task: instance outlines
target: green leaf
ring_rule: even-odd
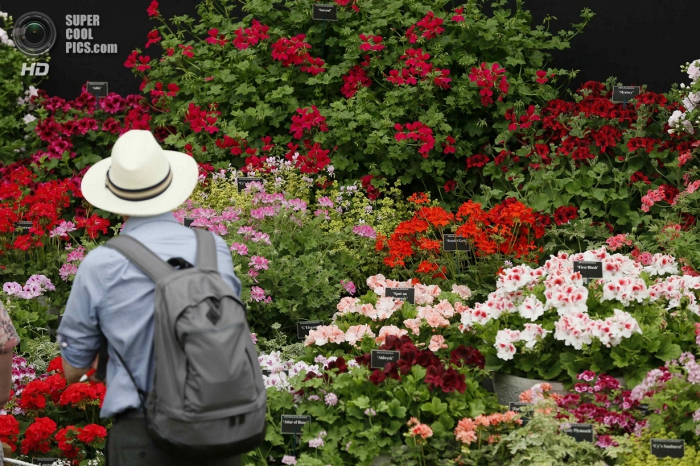
[[[398,418],[405,418],[407,409],[401,405],[398,399],[393,399],[388,405],[386,411],[390,416]]]
[[[682,353],[681,347],[677,344],[673,343],[671,337],[667,337],[661,344],[657,352],[656,351],[656,356],[663,361],[667,362],[673,359],[677,359]]]
[[[424,403],[421,407],[421,411],[422,411],[434,414],[436,417],[446,412],[448,407],[447,403],[442,403],[438,397],[434,397],[430,403]]]

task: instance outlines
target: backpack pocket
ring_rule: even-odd
[[[254,402],[258,395],[255,380],[255,374],[250,352],[252,344],[246,323],[240,322],[225,327],[194,331],[183,334],[182,343],[187,362],[187,371],[184,394],[185,411],[200,413],[229,408]]]

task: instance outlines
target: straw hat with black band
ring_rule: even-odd
[[[196,186],[198,178],[198,167],[193,157],[183,153],[163,150],[150,131],[142,130],[130,130],[123,134],[116,142],[111,152],[111,157],[98,162],[87,171],[83,179],[81,187],[83,195],[90,204],[103,210],[121,215],[137,217],[153,216],[172,211],[186,201]]]

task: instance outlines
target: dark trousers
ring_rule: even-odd
[[[134,412],[115,417],[113,425],[109,432],[107,450],[107,466],[239,466],[239,457],[211,460],[200,458],[184,458],[176,453],[165,451],[156,446],[148,434],[143,413]]]

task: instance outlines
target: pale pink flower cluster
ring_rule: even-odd
[[[64,263],[59,270],[59,275],[63,281],[67,281],[77,273],[79,263],[84,259],[86,250],[83,246],[79,246],[73,250],[71,244],[66,244],[65,250],[72,251],[67,254],[65,265]]]
[[[265,257],[254,255],[253,255],[250,260],[250,261],[248,265],[253,267],[256,270],[268,270],[269,265],[269,261]]]
[[[382,274],[376,274],[378,275],[371,276],[367,278],[366,282],[369,288],[375,292],[378,296],[384,296],[386,288],[409,288],[413,287],[413,283],[409,280],[404,282],[388,279]]]
[[[461,317],[460,319],[462,332],[463,331],[469,330],[474,323],[484,325],[489,322],[492,318],[489,312],[489,309],[481,303],[477,303],[474,308],[467,307],[464,311],[460,313]]]
[[[533,322],[540,318],[544,313],[545,309],[541,301],[537,299],[534,295],[530,295],[523,300],[518,309],[519,314],[524,318],[533,321]]]
[[[669,274],[679,274],[678,265],[674,257],[657,253],[652,256],[648,264],[642,269],[651,276]]]
[[[58,226],[51,230],[49,234],[50,238],[59,237],[63,238],[67,238],[70,232],[76,231],[76,227],[74,223],[69,221],[62,221]]]
[[[521,289],[537,280],[537,277],[532,274],[533,270],[527,265],[522,265],[505,270],[499,277],[497,283],[497,287],[506,291],[511,292]]]
[[[42,295],[47,291],[55,291],[55,287],[46,276],[37,274],[31,276],[23,286],[15,282],[6,282],[3,286],[3,292],[10,296],[16,296],[22,299],[30,300]]]
[[[389,297],[382,297],[377,299],[376,306],[369,303],[361,304],[359,298],[343,297],[337,306],[338,312],[335,314],[334,319],[347,314],[360,314],[365,316],[374,321],[379,320],[384,320],[389,318],[403,305],[403,301]]]
[[[266,296],[266,291],[258,286],[251,286],[251,300],[258,302],[268,303],[272,302],[272,296]]]
[[[374,339],[379,345],[383,344],[388,336],[395,336],[400,338],[405,335],[408,335],[408,331],[404,329],[401,329],[393,325],[385,326],[380,329],[378,336]]]
[[[657,279],[657,282],[649,288],[650,301],[655,302],[662,299],[667,300],[666,310],[669,310],[680,307],[683,299],[686,298],[687,306],[694,314],[700,315],[700,307],[698,304],[695,290],[700,290],[700,277],[695,277],[688,275],[680,276],[674,275],[661,279]]]
[[[616,300],[628,307],[634,301],[640,303],[649,297],[649,293],[646,284],[642,278],[616,278],[604,284],[603,289],[603,295],[600,302],[611,300]]]
[[[420,318],[414,318],[412,319],[404,319],[403,324],[407,329],[411,330],[412,335],[420,335],[420,328],[421,324],[424,320]]]
[[[647,194],[642,197],[642,203],[641,210],[645,212],[649,212],[651,207],[657,202],[664,201],[665,199],[664,194],[666,187],[661,185],[658,189],[654,190],[648,190]]]
[[[535,324],[524,324],[525,329],[522,331],[507,329],[501,330],[497,333],[494,346],[497,350],[497,355],[500,359],[507,360],[511,360],[516,351],[515,343],[520,342],[524,342],[527,349],[531,349],[551,331],[547,331],[539,325]]]
[[[504,288],[499,288],[494,292],[490,293],[485,303],[478,303],[472,308],[462,309],[461,316],[461,322],[465,330],[475,323],[483,325],[489,322],[490,320],[499,318],[504,313],[512,313],[517,312],[518,306],[524,297],[522,291],[507,292]]]
[[[460,298],[465,300],[469,299],[472,295],[472,291],[471,290],[468,286],[462,285],[453,284],[452,287],[452,293],[453,293],[457,294]]]
[[[377,235],[376,231],[370,225],[364,224],[353,227],[353,233],[359,236],[366,237],[371,239],[375,239]]]
[[[429,346],[428,347],[430,351],[436,352],[442,349],[447,349],[449,345],[445,344],[445,340],[444,336],[440,335],[433,335],[430,340]]]
[[[228,207],[219,215],[216,210],[209,208],[193,208],[193,204],[191,200],[185,204],[185,208],[174,212],[174,216],[180,223],[184,223],[185,217],[194,218],[191,227],[203,227],[221,236],[228,234],[226,222],[238,221],[241,210],[233,207]]]
[[[248,253],[248,249],[246,245],[242,243],[238,243],[234,242],[230,247],[230,250],[233,251],[242,256],[246,256]]]
[[[681,167],[690,161],[693,157],[692,153],[689,150],[683,153],[684,154],[679,155],[678,160],[679,168]]]
[[[690,182],[684,192],[688,194],[691,194],[700,189],[700,180],[695,180],[697,181]]]
[[[611,251],[615,251],[622,248],[626,246],[632,246],[632,240],[628,238],[628,234],[618,234],[607,239],[606,242]]]
[[[290,391],[293,387],[290,386],[289,379],[303,372],[313,372],[317,373],[321,370],[318,364],[310,365],[302,361],[295,362],[282,360],[280,351],[276,351],[269,354],[260,355],[258,359],[260,366],[263,371],[263,381],[266,388],[274,387],[277,391]]]
[[[544,294],[546,299],[545,310],[556,309],[559,315],[564,315],[573,312],[587,312],[588,289],[583,286],[570,283],[552,286],[545,290]]]
[[[417,309],[418,313],[417,316],[418,318],[426,321],[430,327],[435,328],[444,327],[448,327],[450,323],[449,319],[455,315],[455,310],[448,300],[441,300],[436,306],[418,306]]]
[[[340,344],[346,341],[345,333],[335,325],[329,325],[325,326],[320,326],[310,332],[306,338],[304,344],[306,346],[316,345],[317,346],[322,346],[328,343]]]
[[[365,335],[375,338],[376,336],[368,325],[356,325],[348,328],[348,329],[345,333],[345,341],[352,345],[354,345],[358,342],[362,340]]]
[[[512,360],[516,350],[515,343],[521,340],[521,332],[517,330],[504,329],[498,331],[496,335],[494,347],[497,349],[497,357],[503,360]]]
[[[278,211],[278,206],[264,206],[256,209],[252,209],[250,212],[251,217],[257,220],[262,220],[268,217],[273,217],[277,215]]]
[[[580,351],[584,344],[588,345],[592,343],[592,339],[596,338],[604,345],[608,347],[619,345],[623,339],[631,337],[633,333],[643,333],[637,322],[629,313],[616,309],[613,316],[603,320],[592,319],[585,313],[572,313],[561,317],[559,321],[555,323],[555,329],[554,338],[564,342],[566,346],[571,346]]]
[[[485,302],[475,304],[472,308],[462,305],[454,306],[455,312],[461,315],[461,330],[465,331],[475,324],[484,325],[506,313],[517,313],[534,324],[554,309],[560,317],[555,323],[553,338],[579,350],[596,340],[609,347],[618,345],[625,339],[642,332],[638,322],[627,312],[620,310],[625,307],[665,299],[669,310],[684,304],[691,310],[700,315],[700,308],[695,293],[700,287],[700,277],[668,275],[678,273],[678,264],[672,256],[659,254],[640,257],[637,261],[620,254],[611,254],[604,248],[571,255],[564,253],[553,256],[541,267],[535,269],[525,266],[513,267],[502,272],[497,283],[497,290],[489,294]],[[583,282],[581,274],[574,271],[574,261],[589,261],[602,262],[603,278],[595,281],[602,291],[601,301],[612,301],[621,307],[613,310],[614,315],[604,319],[592,319],[588,314],[589,289]],[[511,360],[516,351],[515,343],[524,342],[526,348],[533,348],[537,341],[550,333],[533,324],[525,324],[525,329],[506,329],[498,332],[495,343],[499,359]],[[649,287],[641,276],[644,271],[650,275],[664,275],[655,284]],[[532,291],[540,284],[544,285],[544,304]],[[404,324],[413,331],[414,324],[411,320]],[[617,243],[624,243],[626,239],[621,237]]]
[[[428,285],[418,284],[414,285],[412,279],[404,282],[388,279],[381,274],[378,274],[367,278],[367,286],[380,296],[385,296],[386,288],[415,288],[415,305],[423,305],[432,304],[437,297],[442,293],[441,289],[436,285]]]

